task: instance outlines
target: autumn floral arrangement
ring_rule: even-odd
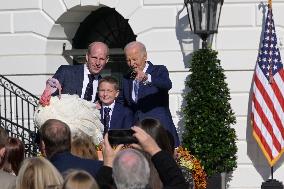
[[[176,150],[177,157],[177,161],[179,165],[185,167],[189,170],[191,171],[193,179],[194,179],[195,189],[206,189],[207,183],[206,178],[207,180],[207,175],[202,166],[200,160],[199,160],[192,155],[190,153],[187,149],[180,146]]]

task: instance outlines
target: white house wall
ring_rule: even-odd
[[[1,3],[0,10],[0,73],[37,95],[41,94],[45,86],[45,80],[54,73],[59,65],[69,63],[62,55],[64,42],[67,50],[72,48],[71,42],[80,23],[88,16],[90,12],[102,6],[107,6],[116,9],[124,18],[129,19],[129,23],[138,39],[146,45],[148,52],[148,57],[153,63],[166,65],[170,72],[170,76],[174,86],[170,92],[170,106],[174,121],[177,125],[178,131],[182,132],[181,108],[184,103],[182,96],[185,92],[184,82],[188,74],[188,63],[192,52],[200,47],[198,37],[189,31],[186,11],[183,6],[183,0],[27,0],[6,0]],[[249,118],[250,108],[250,95],[253,72],[257,57],[263,22],[263,6],[267,1],[255,0],[225,0],[220,21],[219,32],[212,40],[212,48],[218,50],[222,65],[226,72],[228,86],[231,92],[231,105],[237,117],[237,122],[233,127],[237,130],[238,139],[237,143],[238,149],[238,167],[233,173],[227,188],[234,189],[253,189],[260,188],[261,183],[269,177],[270,168],[252,137]],[[279,45],[284,44],[284,0],[273,0],[273,7],[274,18]],[[284,157],[281,157],[275,167],[274,178],[284,181]],[[283,46],[280,47],[283,60],[284,54]]]

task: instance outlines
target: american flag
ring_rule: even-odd
[[[255,69],[253,85],[252,108],[252,115],[253,135],[262,150],[270,165],[272,167],[284,152],[284,75],[283,66],[280,55],[280,52],[277,45],[277,40],[273,18],[272,9],[270,5],[269,7],[266,19],[264,34],[260,51],[259,52],[257,63]]]

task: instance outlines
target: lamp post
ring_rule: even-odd
[[[188,17],[191,30],[201,38],[203,42],[202,43],[202,48],[207,48],[207,39],[210,34],[212,34],[217,33],[218,29],[219,21],[221,10],[224,0],[184,0],[184,3],[187,9]]]

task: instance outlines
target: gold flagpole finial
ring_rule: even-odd
[[[268,0],[268,4],[269,8],[272,8],[272,0]]]

